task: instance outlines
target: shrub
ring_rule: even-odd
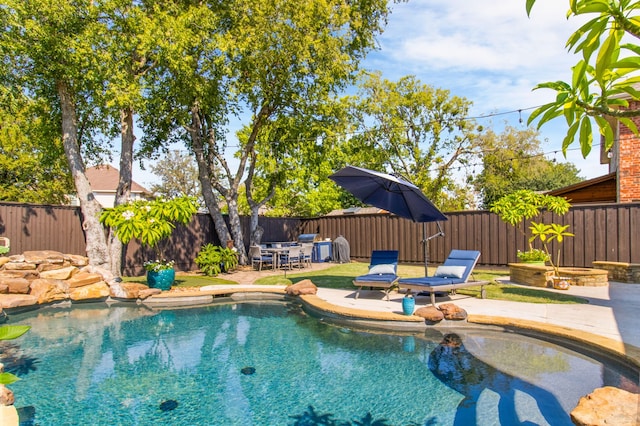
[[[523,262],[545,262],[549,260],[549,254],[545,251],[541,249],[533,249],[526,251],[518,251],[517,254],[518,259]]]
[[[208,276],[217,276],[221,271],[229,272],[235,269],[238,264],[237,252],[233,249],[225,247],[215,246],[211,244],[205,244],[196,257],[195,262],[203,273]]]

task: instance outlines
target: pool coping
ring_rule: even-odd
[[[283,287],[272,287],[262,286],[258,288],[252,286],[207,288],[199,291],[165,292],[149,297],[141,302],[147,306],[154,307],[184,306],[211,303],[218,297],[231,297],[235,294],[275,295],[291,297],[300,301],[306,311],[316,316],[349,323],[366,328],[371,327],[384,330],[409,331],[419,331],[431,328],[442,328],[441,324],[429,324],[424,318],[413,315],[409,316],[392,312],[353,308],[334,304],[316,295],[288,296]],[[573,328],[560,326],[553,324],[511,317],[468,314],[466,321],[442,321],[446,323],[461,326],[469,324],[509,327],[544,335],[549,335],[586,345],[625,361],[636,368],[640,369],[640,348],[624,342]]]
[[[586,345],[625,361],[634,367],[640,369],[640,348],[620,341],[584,331],[552,324],[509,317],[468,314],[466,323],[512,328],[533,332],[539,334],[553,336]],[[423,330],[432,327],[437,329],[440,325],[430,325],[422,318],[414,315],[408,316],[389,312],[373,311],[345,307],[333,304],[315,295],[298,296],[303,304],[315,313],[324,313],[333,318],[349,321],[365,326],[372,325],[384,329],[395,329],[400,331]],[[464,325],[465,321],[447,321],[459,325]],[[394,322],[398,324],[394,328]]]
[[[222,297],[240,301],[251,301],[273,299],[273,297],[300,301],[304,310],[317,317],[350,324],[362,328],[373,328],[387,331],[410,332],[423,331],[429,329],[444,329],[448,326],[482,325],[516,329],[559,338],[585,345],[602,352],[616,357],[634,367],[640,369],[640,348],[622,341],[576,329],[548,323],[511,317],[484,315],[470,313],[465,320],[444,320],[438,323],[429,323],[422,317],[391,312],[347,307],[335,304],[316,295],[289,296],[283,287],[245,285],[236,287],[215,285],[198,290],[168,291],[142,299],[125,299],[109,298],[108,303],[135,303],[144,305],[152,309],[190,307],[207,305]],[[10,312],[16,308],[5,309]]]

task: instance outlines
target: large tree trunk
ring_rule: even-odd
[[[268,195],[262,200],[258,202],[255,201],[252,195],[252,185],[255,168],[255,156],[252,156],[247,175],[247,179],[245,181],[245,187],[246,197],[251,211],[250,220],[250,245],[259,245],[261,240],[264,229],[259,226],[259,209],[275,196],[275,180],[272,179],[270,182]]]
[[[191,126],[188,130],[190,136],[198,167],[198,175],[205,204],[213,221],[216,232],[220,241],[223,245],[232,238],[230,234],[219,207],[217,198],[215,196],[213,187],[211,183],[209,163],[205,155],[202,123],[199,116],[199,108],[196,104],[191,110],[192,120]]]
[[[131,194],[132,178],[133,148],[135,140],[135,136],[133,132],[133,110],[130,108],[126,108],[121,111],[120,124],[121,122],[121,151],[119,167],[120,169],[119,180],[114,203],[115,206],[128,202]],[[114,230],[110,228],[108,237],[111,272],[116,276],[120,276],[122,272],[122,263],[124,246],[116,236]]]
[[[237,202],[238,197],[237,196],[229,198],[228,197],[227,202],[229,213],[230,230],[233,237],[234,245],[237,249],[238,261],[240,265],[246,265],[248,260],[246,250],[245,250],[243,234],[240,218]]]
[[[108,269],[110,269],[106,240],[103,228],[99,221],[99,216],[102,208],[94,196],[89,182],[86,176],[78,141],[78,134],[76,110],[68,85],[62,81],[57,81],[56,87],[60,102],[62,114],[62,140],[70,171],[72,175],[77,193],[83,218],[82,226],[85,233],[86,251],[90,264]]]

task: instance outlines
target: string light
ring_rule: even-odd
[[[320,141],[321,144],[329,138],[340,139],[345,140],[357,135],[364,134],[372,129],[363,129],[363,130],[334,135],[327,137],[318,136],[307,139],[302,138],[278,140],[278,143],[286,143],[297,142],[299,149],[301,143],[310,142],[316,143]],[[518,120],[521,125],[523,123],[522,112],[538,108],[542,105],[533,106],[506,111],[497,112],[474,116],[470,116],[459,119],[461,121],[466,121],[486,119],[494,117],[518,113]],[[550,161],[557,162],[556,156],[563,151],[559,150],[553,150],[534,154],[503,159],[502,162],[509,162],[517,160],[524,160],[538,157],[553,156]],[[484,166],[483,162],[477,162],[450,168],[453,170],[474,169],[472,174],[475,174],[475,168]],[[484,150],[477,151],[474,153],[480,156],[490,153],[498,151],[498,149]],[[240,145],[226,145],[226,148],[240,148]],[[575,148],[567,148],[567,152],[573,151],[581,149],[579,146]],[[398,126],[394,129],[405,129],[407,126]],[[426,170],[435,172],[438,168]],[[601,144],[593,144],[592,147],[597,147]],[[548,138],[544,138],[545,143],[549,142]]]

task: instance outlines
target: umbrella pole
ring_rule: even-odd
[[[422,226],[423,230],[423,249],[424,257],[425,277],[429,276],[428,275],[428,240],[426,234],[426,222],[423,222]]]
[[[422,239],[423,245],[424,258],[425,270],[425,276],[428,276],[428,242],[432,239],[441,236],[445,235],[441,227],[440,222],[436,222],[438,228],[438,232],[430,237],[426,237],[426,222],[423,222],[423,241]]]

